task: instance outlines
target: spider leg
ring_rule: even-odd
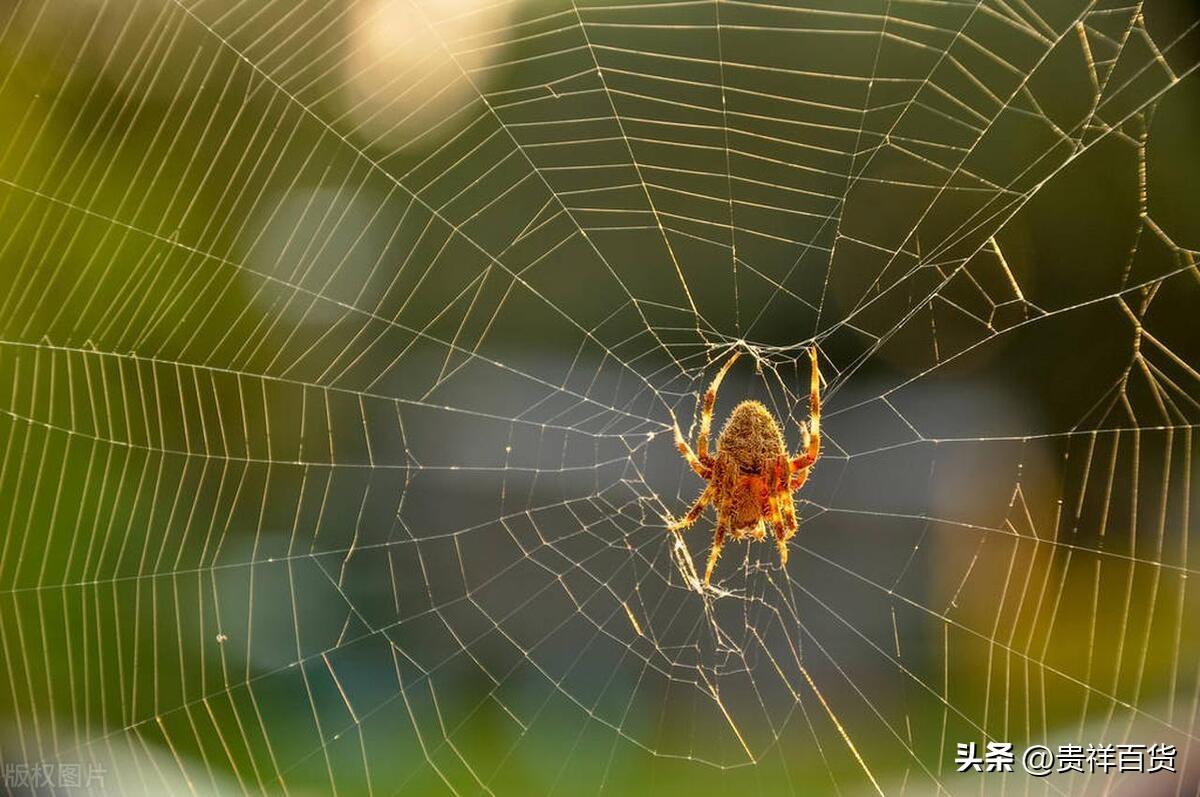
[[[785,453],[777,458],[769,473],[767,488],[767,503],[769,511],[768,518],[772,523],[779,523],[783,521],[780,512],[780,499],[786,495],[788,483],[791,475],[789,458]]]
[[[800,489],[806,483],[809,473],[809,468],[805,467],[800,470],[795,472],[791,475],[789,485],[788,484],[789,491],[793,492]]]
[[[777,546],[779,553],[781,565],[786,565],[788,560],[788,549],[786,543],[788,537],[782,525],[776,525],[775,529],[776,533]]]
[[[780,511],[779,499],[776,491],[771,491],[767,497],[767,505],[765,515],[765,520],[775,525],[782,524],[782,517]]]
[[[681,519],[673,521],[668,524],[668,531],[676,531],[688,528],[696,522],[711,499],[712,492],[712,488],[710,485],[702,492],[688,512]]]
[[[726,374],[739,357],[741,352],[734,352],[713,379],[704,396],[702,409],[701,422],[697,444],[698,455],[701,461],[705,461],[708,457],[708,447],[713,413],[717,392],[722,381]]]
[[[723,516],[719,516],[716,531],[707,564],[705,574],[705,584],[707,587],[710,583],[712,573],[719,558],[725,541],[727,521]]]
[[[683,436],[677,421],[674,424],[674,440],[676,448],[696,473],[706,480],[710,478],[711,474],[711,462],[706,462],[695,454]]]
[[[791,475],[787,469],[789,463],[782,459],[776,471],[776,483],[772,485],[773,491],[770,497],[773,518],[775,525],[775,533],[781,564],[786,564],[788,557],[786,541],[795,535],[798,526],[791,494]],[[807,476],[807,469],[802,473]]]
[[[820,377],[816,346],[810,349],[811,366],[810,423],[805,450],[791,459],[790,468],[793,473],[809,467],[816,461],[820,454]]]
[[[798,520],[796,514],[795,504],[790,492],[784,495],[783,506],[783,514],[785,530],[789,538],[794,535],[798,528]]]
[[[784,493],[780,498],[780,510],[781,520],[779,527],[782,531],[782,535],[784,540],[790,539],[796,532],[798,528],[798,522],[796,514],[794,502],[790,493]]]

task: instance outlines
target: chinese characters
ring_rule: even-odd
[[[956,743],[955,764],[959,773],[970,771],[994,773],[1013,772],[1018,765],[1027,774],[1039,777],[1072,772],[1092,774],[1176,772],[1176,746],[1164,744],[1150,744],[1060,745],[1056,750],[1043,745],[1030,745],[1018,756],[1011,742],[988,742],[982,750],[973,743]]]

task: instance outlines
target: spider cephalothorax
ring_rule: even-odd
[[[763,540],[766,536],[766,523],[772,523],[782,563],[786,563],[788,554],[786,542],[795,534],[798,527],[792,493],[803,485],[820,451],[820,433],[819,374],[816,347],[810,349],[811,369],[810,425],[800,425],[803,442],[801,453],[789,457],[779,425],[764,405],[756,401],[743,401],[733,411],[718,438],[715,455],[708,452],[713,409],[719,384],[740,354],[735,353],[715,376],[704,396],[696,452],[692,450],[676,423],[675,442],[681,454],[708,485],[685,516],[668,527],[674,532],[694,524],[707,504],[712,503],[717,511],[716,530],[705,573],[707,585],[726,538]]]

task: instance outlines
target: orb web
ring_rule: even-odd
[[[0,495],[4,761],[96,764],[109,791],[494,794],[743,788],[782,793],[975,793],[1001,784],[954,772],[953,743],[1171,742],[1193,768],[1200,690],[1194,608],[1200,353],[1190,316],[1200,293],[1193,201],[1200,29],[1185,4],[861,2],[796,5],[736,0],[643,3],[149,0],[123,5],[24,1],[0,15],[0,106],[11,123],[0,143],[0,373]],[[798,450],[812,345],[824,375],[822,457],[797,499],[802,525],[783,568],[772,545],[729,543],[709,590],[697,578],[712,539],[712,511],[682,535],[665,531],[704,486],[672,448],[672,418],[694,435],[704,387],[733,350],[744,354],[721,388],[715,424],[747,396],[764,401]],[[1021,788],[1073,794],[1119,782],[1066,773]]]

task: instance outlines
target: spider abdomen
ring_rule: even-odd
[[[733,410],[718,439],[716,457],[715,503],[728,517],[731,532],[739,538],[746,534],[758,537],[762,535],[762,522],[769,513],[768,496],[779,489],[773,482],[778,480],[786,455],[786,448],[780,428],[764,405],[759,402],[747,400]]]
[[[745,472],[762,474],[775,465],[779,458],[785,455],[786,448],[781,430],[771,414],[763,404],[757,401],[747,400],[736,406],[719,436],[717,445],[719,454],[732,458]]]

